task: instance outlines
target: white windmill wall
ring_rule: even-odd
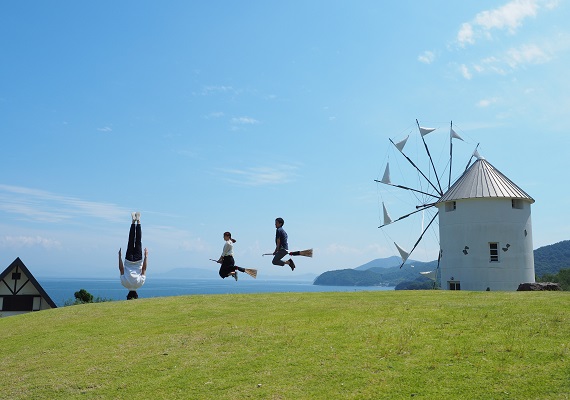
[[[450,289],[449,281],[459,282],[461,290],[472,290],[477,291],[488,290],[515,291],[520,283],[535,281],[531,216],[531,201],[524,199],[516,199],[501,197],[485,197],[483,198],[470,198],[438,203],[439,215],[440,243],[442,254],[440,264],[442,289]],[[491,261],[490,250],[490,243],[498,243],[498,261]]]

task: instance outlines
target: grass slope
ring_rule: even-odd
[[[1,319],[0,398],[5,399],[290,399],[454,398],[461,399],[568,399],[570,394],[570,294],[566,292],[525,292],[375,291],[371,292],[262,294],[185,296],[80,305]]]

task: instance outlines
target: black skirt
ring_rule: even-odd
[[[236,270],[235,263],[233,256],[224,256],[222,262],[219,272],[220,277],[224,278],[229,276],[231,272],[233,272]]]

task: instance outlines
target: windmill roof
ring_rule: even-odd
[[[534,199],[488,162],[484,159],[480,158],[472,164],[438,201],[438,203],[455,200],[477,198],[510,198],[527,200],[533,203]]]

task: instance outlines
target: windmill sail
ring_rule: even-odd
[[[458,139],[464,141],[463,138],[454,131],[452,127],[450,130],[450,138],[453,139],[453,138]]]
[[[419,127],[420,133],[422,137],[430,133],[431,132],[432,132],[437,128],[433,128]]]
[[[387,184],[391,184],[390,177],[389,163],[388,165],[387,163],[386,168],[383,177],[381,181],[383,183]]]
[[[396,243],[394,241],[394,243],[398,250],[401,256],[402,260],[402,264],[404,264],[407,260],[410,254],[403,249]]]
[[[406,138],[401,141],[397,143],[394,143],[394,146],[401,152],[402,152],[405,145],[409,137],[409,134]]]
[[[449,173],[448,186],[448,190],[451,185],[452,166],[453,160],[453,138],[458,139],[462,141],[465,141],[454,131],[453,127],[453,123],[451,121],[450,126],[450,160]]]
[[[421,272],[419,273],[434,281],[436,280],[437,270],[431,270],[433,271]]]
[[[384,225],[387,225],[391,223],[392,221],[391,217],[390,217],[384,204],[385,203],[382,203],[383,207],[383,213],[384,221]]]

